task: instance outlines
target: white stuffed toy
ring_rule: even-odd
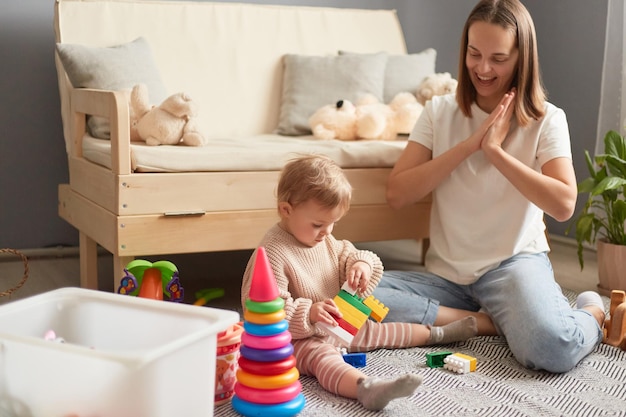
[[[175,145],[180,143],[190,146],[204,146],[204,138],[198,127],[197,117],[198,111],[197,105],[186,93],[177,93],[170,96],[157,106],[150,105],[147,87],[143,83],[133,86],[130,96],[129,108],[131,124],[131,140],[143,140],[148,145],[154,146],[163,145]]]
[[[336,139],[346,141],[363,139],[374,140],[395,140],[398,134],[407,134],[411,131],[423,108],[417,101],[414,95],[408,92],[403,92],[396,95],[388,105],[378,101],[376,97],[370,94],[363,95],[355,105],[350,100],[340,100],[334,104],[325,105],[317,110],[309,119],[309,124],[312,130],[313,136],[319,139]]]
[[[329,104],[322,107],[315,111],[309,118],[309,125],[315,138],[325,140],[336,139],[345,141],[357,139],[356,132],[356,110],[354,104],[348,100],[340,100],[333,104]]]
[[[396,129],[399,134],[410,134],[414,126],[423,110],[423,105],[418,102],[414,94],[407,92],[401,92],[396,95],[389,104],[391,108],[396,114],[395,119]]]
[[[458,82],[456,79],[452,78],[450,73],[446,72],[442,73],[435,73],[424,78],[417,88],[415,93],[417,100],[422,106],[434,96],[448,94],[456,92]]]
[[[409,134],[420,115],[423,108],[417,101],[413,94],[407,92],[397,93],[389,104],[385,104],[378,101],[375,97],[368,95],[359,100],[356,107],[357,117],[357,136],[362,139],[377,140],[395,140],[399,134]]]

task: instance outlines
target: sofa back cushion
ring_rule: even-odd
[[[159,73],[168,94],[184,91],[199,103],[202,128],[207,138],[241,137],[274,132],[278,125],[281,104],[284,56],[288,54],[311,55],[336,55],[341,50],[365,53],[386,52],[390,54],[406,54],[405,41],[395,10],[366,10],[231,3],[128,0],[57,0],[55,12],[56,42],[78,44],[96,47],[108,47],[127,43],[141,37],[149,43]],[[61,62],[57,60],[63,115],[69,115],[68,80]],[[68,121],[64,116],[64,127],[68,141]]]

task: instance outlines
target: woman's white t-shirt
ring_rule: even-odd
[[[519,192],[486,158],[482,151],[478,151],[462,162],[432,193],[433,200],[430,227],[430,245],[426,259],[426,266],[429,271],[454,282],[464,285],[475,282],[478,278],[504,260],[520,253],[537,253],[550,250],[545,234],[544,213]],[[571,147],[567,121],[564,111],[546,102],[546,114],[540,121],[533,120],[526,127],[520,128],[513,120],[511,130],[503,144],[503,150],[536,171],[541,172],[542,165],[555,158],[564,157],[571,159]],[[409,138],[431,150],[433,159],[470,136],[489,115],[474,104],[471,109],[472,117],[465,117],[456,102],[454,94],[437,96],[427,103]]]

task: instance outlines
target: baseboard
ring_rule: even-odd
[[[577,242],[575,238],[567,237],[562,235],[558,235],[548,234],[549,238],[551,242],[555,242],[565,246],[568,246],[576,248],[578,246]],[[596,252],[596,246],[585,243],[584,242],[583,246],[585,250]]]
[[[55,246],[53,247],[38,248],[16,249],[23,254],[29,259],[38,259],[61,258],[79,257],[79,246]],[[2,252],[0,255],[0,262],[15,261],[20,259],[11,253]],[[108,254],[109,252],[102,248],[98,247],[98,255]]]

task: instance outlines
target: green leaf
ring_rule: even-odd
[[[605,154],[618,157],[622,159],[626,159],[626,146],[624,138],[617,132],[613,130],[611,130],[606,133],[604,140],[605,148]]]
[[[595,196],[603,194],[608,191],[613,190],[617,190],[623,188],[626,184],[626,179],[610,176],[612,177],[607,177],[603,179],[596,186],[591,192],[592,195]]]
[[[589,179],[592,179],[596,177],[596,173],[595,166],[588,151],[589,150],[585,150],[585,159],[589,173],[592,178]]]
[[[576,237],[578,242],[591,241],[591,236],[592,234],[595,215],[592,213],[580,215],[576,223]]]
[[[626,202],[624,198],[626,191],[626,138],[612,130],[607,132],[604,138],[604,152],[592,158],[587,150],[585,150],[585,159],[589,172],[589,176],[578,183],[578,194],[589,194],[584,206],[570,226],[575,225],[576,239],[578,244],[577,252],[581,270],[583,267],[583,255],[584,243],[594,244],[598,238],[606,238],[611,244],[626,245],[626,233],[625,229],[626,215]]]
[[[611,220],[614,222],[617,227],[623,229],[625,220],[626,222],[626,202],[623,200],[618,200],[613,203],[612,213],[613,215]]]
[[[578,193],[591,193],[592,191],[595,187],[596,183],[594,179],[595,178],[586,178],[585,180],[581,181],[578,185]]]
[[[617,177],[626,178],[626,161],[623,159],[616,156],[611,155],[607,155],[605,161],[607,167],[610,174]]]

